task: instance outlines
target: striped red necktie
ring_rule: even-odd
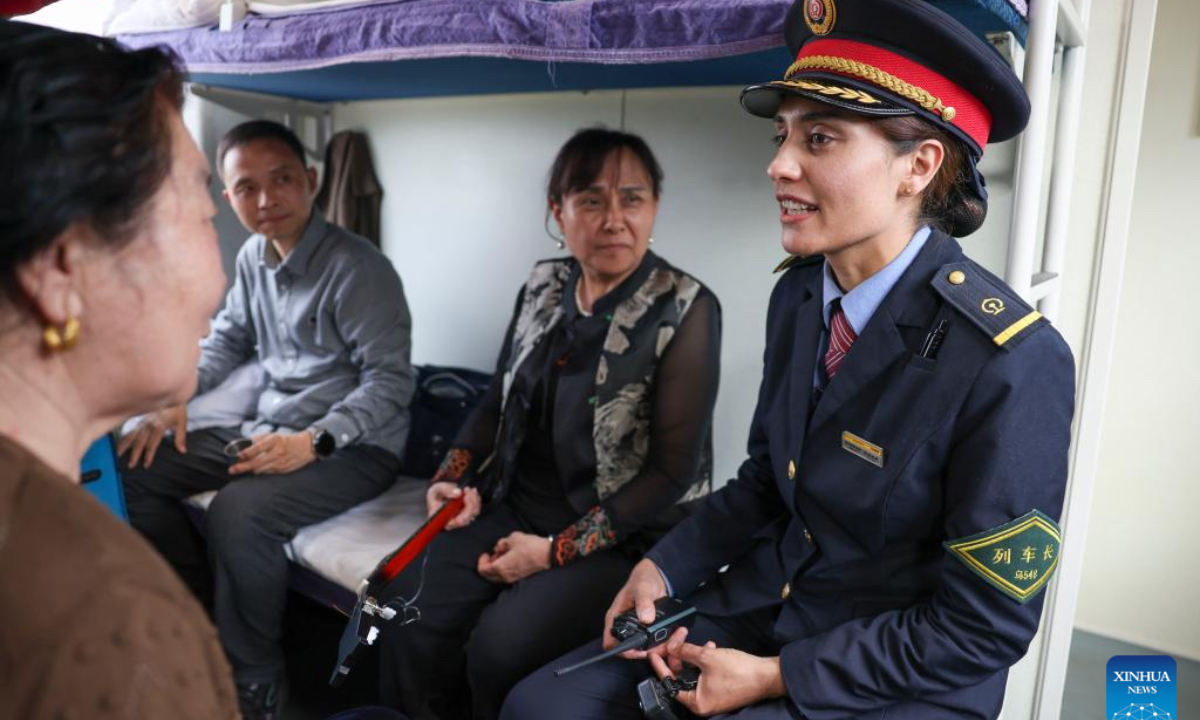
[[[832,380],[844,358],[857,336],[840,305],[840,301],[836,300],[832,304],[830,319],[830,337],[827,351],[824,358],[827,379]]]

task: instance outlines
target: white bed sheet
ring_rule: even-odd
[[[288,558],[351,591],[356,591],[358,584],[370,574],[382,558],[393,551],[424,522],[426,513],[424,497],[430,481],[423,479],[401,477],[392,487],[376,498],[320,523],[302,528],[291,542],[285,545]],[[217,492],[211,491],[188,498],[189,503],[205,509]]]
[[[105,26],[105,32],[110,35],[152,33],[217,25],[223,0],[117,0]],[[254,0],[246,4],[248,11],[268,17],[337,10],[396,1],[392,0]]]
[[[248,11],[265,16],[277,16],[345,9],[349,8],[397,1],[395,0],[254,0],[248,3]]]

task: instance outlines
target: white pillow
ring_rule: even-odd
[[[133,0],[124,10],[116,13],[107,25],[106,34],[110,35],[158,32],[218,24],[220,10],[223,0]]]

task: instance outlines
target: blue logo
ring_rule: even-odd
[[[1106,707],[1108,720],[1177,720],[1176,661],[1169,656],[1114,656],[1107,663],[1107,698]]]

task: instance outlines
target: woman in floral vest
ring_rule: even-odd
[[[640,555],[684,515],[687,501],[708,494],[711,480],[711,418],[719,380],[720,306],[711,291],[649,250],[664,174],[646,143],[634,134],[591,128],[578,133],[560,150],[549,175],[547,221],[557,227],[569,257],[538,262],[519,292],[489,393],[463,428],[426,494],[430,513],[462,491],[466,508],[392,586],[393,600],[407,606],[407,625],[391,627],[382,639],[382,692],[384,701],[417,718],[495,718],[509,689],[528,672],[602,632],[605,611]]]

